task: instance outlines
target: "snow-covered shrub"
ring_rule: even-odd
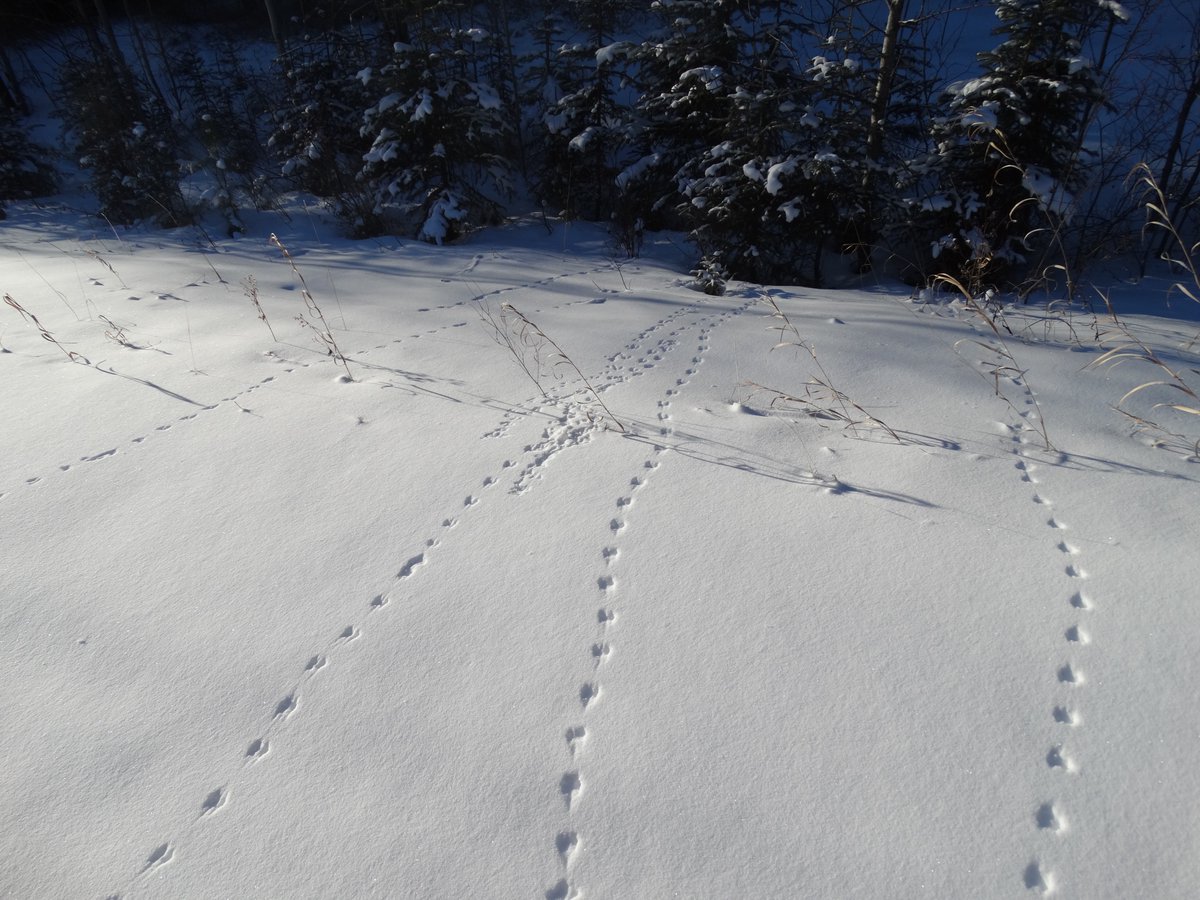
[[[361,134],[363,110],[370,104],[376,84],[373,74],[377,66],[377,47],[372,37],[350,27],[321,31],[292,41],[282,61],[285,83],[283,104],[274,114],[274,130],[268,142],[286,180],[331,202],[340,216],[349,223],[356,234],[363,235],[383,230],[371,193],[360,177],[363,157],[371,144],[371,137]]]
[[[471,18],[472,10],[450,2],[433,2],[409,23],[410,41],[396,41],[389,60],[369,81],[377,99],[365,112],[362,134],[371,141],[364,158],[363,174],[373,193],[375,214],[401,230],[429,239],[468,227],[498,220],[501,197],[509,193],[512,168],[508,153],[513,143],[515,118],[509,102],[487,77],[495,37]]]
[[[542,114],[538,123],[540,176],[538,187],[542,200],[570,216],[602,221],[614,216],[617,205],[616,177],[623,165],[631,111],[627,106],[632,98],[621,96],[625,64],[635,45],[617,38],[630,7],[628,0],[571,0],[567,7],[572,19],[560,25],[568,40],[560,42],[546,63],[548,71],[541,98]]]
[[[978,77],[952,86],[945,95],[945,115],[933,121],[934,154],[920,166],[936,182],[933,191],[921,200],[916,217],[928,251],[927,270],[947,273],[969,284],[1020,282],[1038,249],[1071,213],[1075,192],[1085,181],[1088,156],[1083,139],[1087,117],[1105,97],[1093,62],[1081,53],[1087,34],[1117,24],[1126,14],[1119,4],[1082,0],[995,0],[1001,43],[993,50],[978,54],[984,72]]]
[[[177,114],[186,142],[187,167],[193,172],[203,172],[205,182],[202,203],[220,212],[230,234],[244,230],[238,210],[243,203],[263,204],[262,181],[259,170],[263,161],[264,145],[259,132],[265,98],[240,60],[235,46],[228,39],[216,43],[216,53],[207,61],[191,45],[177,41],[174,47],[173,77],[180,108]]]
[[[30,141],[23,126],[23,118],[16,111],[0,111],[0,202],[47,195],[56,189],[56,178],[53,168],[47,163],[48,151]]]
[[[165,227],[185,224],[189,217],[179,186],[179,165],[176,155],[176,131],[161,103],[134,78],[127,68],[103,59],[69,59],[60,72],[59,95],[64,122],[73,141],[73,149],[80,167],[90,173],[91,186],[99,201],[101,213],[116,223],[129,224],[144,218],[152,218]]]
[[[690,273],[694,279],[689,286],[694,289],[713,296],[721,296],[725,294],[727,281],[730,276],[718,256],[706,255],[700,259]]]
[[[419,239],[440,245],[452,240],[459,236],[462,223],[467,220],[467,213],[464,209],[459,197],[451,191],[443,190],[433,197],[429,204],[425,221],[418,234]]]

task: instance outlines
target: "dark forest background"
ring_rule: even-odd
[[[152,220],[167,228],[218,214],[231,234],[242,229],[240,210],[270,207],[288,191],[305,191],[322,199],[356,236],[391,233],[439,242],[528,211],[606,222],[619,249],[635,255],[647,229],[686,231],[696,249],[698,280],[718,291],[726,278],[818,285],[841,273],[885,267],[917,284],[946,273],[976,291],[991,286],[1027,291],[1118,257],[1143,267],[1163,250],[1163,230],[1146,231],[1147,218],[1168,219],[1190,245],[1200,227],[1200,14],[1192,0],[946,0],[573,0],[473,3],[454,0],[183,2],[179,0],[57,0],[0,7],[0,204],[83,186],[97,211],[116,226]]]

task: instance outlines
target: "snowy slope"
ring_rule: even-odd
[[[481,234],[459,247],[335,240],[312,218],[253,221],[250,238],[209,247],[190,234],[101,234],[63,214],[16,207],[0,236],[0,286],[56,337],[56,347],[8,305],[0,310],[5,424],[0,433],[0,895],[15,897],[1009,897],[1042,892],[1076,898],[1192,897],[1200,880],[1195,634],[1199,633],[1196,459],[1146,446],[1108,406],[1149,375],[1133,367],[1080,371],[1097,353],[1062,340],[1008,341],[1017,365],[995,378],[991,333],[954,304],[919,304],[889,287],[837,293],[777,287],[770,294],[821,363],[781,339],[762,291],[741,284],[719,299],[686,290],[682,254],[664,238],[642,259],[615,263],[596,229],[527,224]],[[483,321],[509,302],[563,349],[573,364],[542,368],[543,397]],[[861,408],[856,428],[776,403],[757,383],[797,396],[819,375]],[[294,317],[307,313],[296,275],[265,238],[274,229],[289,248],[354,376],[352,382]],[[1165,348],[1188,336],[1185,322],[1134,319]],[[239,283],[251,274],[276,342]]]

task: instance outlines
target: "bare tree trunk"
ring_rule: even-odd
[[[887,112],[891,97],[895,75],[898,68],[901,45],[899,38],[904,16],[906,0],[887,0],[888,15],[884,30],[880,54],[879,69],[871,110],[867,142],[867,153],[870,160],[877,161],[883,157],[883,144]]]
[[[287,50],[282,31],[280,29],[278,13],[276,6],[275,0],[264,0],[264,2],[273,38],[276,45],[278,54],[281,61],[285,58]]]
[[[104,4],[104,0],[94,0],[94,4],[97,14],[100,28],[107,41],[112,60],[118,76],[123,82],[125,87],[132,93],[134,89],[134,80],[130,69],[121,48]]]
[[[1164,191],[1169,189],[1170,181],[1180,153],[1191,110],[1200,95],[1200,72],[1196,76],[1186,91],[1177,119],[1175,129],[1170,143],[1164,157],[1164,162],[1159,178]]]
[[[141,65],[147,83],[164,109],[169,111],[170,107],[164,94],[159,85],[143,38],[132,11],[129,0],[124,0],[124,9],[129,25],[134,44],[135,52]],[[170,64],[169,57],[164,56],[162,61],[166,65]]]
[[[1172,179],[1182,156],[1184,139],[1189,130],[1188,126],[1192,109],[1200,97],[1200,65],[1194,65],[1191,73],[1192,77],[1185,94],[1177,117],[1175,130],[1165,155],[1162,169],[1159,178],[1159,184],[1166,198],[1175,200],[1169,210],[1163,210],[1175,220],[1176,227],[1180,226],[1178,219],[1191,199],[1189,195],[1196,182],[1196,175],[1194,171],[1188,185],[1181,186],[1181,190],[1172,190]],[[1169,235],[1164,235],[1159,243],[1158,251],[1159,255],[1166,249],[1169,239]]]
[[[20,81],[5,49],[0,45],[0,67],[2,71],[0,78],[0,105],[6,108],[15,110],[27,115],[30,111],[28,102],[21,88]]]

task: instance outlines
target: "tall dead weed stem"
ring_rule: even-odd
[[[565,367],[584,385],[588,406],[597,405],[609,422],[621,433],[628,433],[625,425],[612,413],[589,380],[565,351],[539,326],[509,303],[502,303],[497,312],[485,303],[476,303],[478,314],[497,344],[507,350],[527,377],[532,381],[546,400],[557,403],[544,384],[547,378],[560,383],[564,380],[560,370]],[[593,410],[588,410],[589,418],[594,418]]]
[[[79,353],[68,349],[45,327],[35,315],[24,307],[14,298],[6,292],[3,297],[5,303],[19,313],[25,321],[33,325],[39,332],[41,337],[58,348],[67,356],[70,361],[86,365],[90,365],[89,361]]]
[[[1090,364],[1088,368],[1113,367],[1131,362],[1149,365],[1158,371],[1160,377],[1141,383],[1125,393],[1113,407],[1117,412],[1131,420],[1138,429],[1155,434],[1155,445],[1188,451],[1194,457],[1200,457],[1200,437],[1175,430],[1162,419],[1162,411],[1171,410],[1189,416],[1200,417],[1200,365],[1171,365],[1145,341],[1136,335],[1132,327],[1117,315],[1107,293],[1098,290],[1108,312],[1108,328],[1097,335],[1100,340],[1113,339],[1118,342]],[[1200,251],[1200,242],[1190,244],[1178,231],[1168,211],[1167,200],[1151,169],[1143,162],[1133,170],[1143,190],[1148,217],[1144,230],[1165,232],[1166,242],[1161,258],[1184,276],[1171,287],[1193,302],[1200,303],[1200,270],[1196,261]],[[1130,405],[1131,400],[1160,388],[1168,392],[1169,399],[1153,403],[1148,410],[1139,411]],[[1181,353],[1191,353],[1200,341],[1200,332],[1179,349]]]
[[[750,381],[743,384],[754,391],[769,394],[771,408],[788,408],[801,410],[815,418],[841,422],[843,428],[857,436],[860,428],[880,429],[898,443],[904,442],[891,427],[856,403],[833,385],[831,378],[818,357],[812,344],[804,340],[771,294],[761,293],[761,301],[771,309],[770,317],[776,321],[767,330],[778,331],[778,339],[771,351],[793,346],[807,355],[816,369],[801,386],[802,390],[795,394]]]
[[[1019,366],[1005,336],[1006,331],[1010,336],[1013,332],[1005,326],[1002,332],[1003,321],[987,309],[986,301],[974,295],[962,281],[948,274],[941,273],[934,275],[934,280],[951,288],[961,295],[968,310],[988,327],[993,336],[988,339],[963,339],[954,343],[955,351],[961,356],[961,347],[969,345],[982,350],[987,354],[980,362],[984,368],[982,372],[972,366],[973,370],[992,383],[994,393],[1019,417],[1022,410],[1004,393],[1003,382],[1007,380],[1025,387],[1037,413],[1037,424],[1045,449],[1049,451],[1055,449],[1048,434],[1043,411],[1028,377],[1028,371]]]
[[[306,306],[307,316],[301,313],[295,317],[301,326],[312,331],[315,339],[325,350],[327,355],[343,366],[346,372],[347,379],[352,381],[353,377],[350,372],[347,358],[340,349],[320,308],[308,287],[307,282],[297,266],[293,257],[275,233],[271,233],[269,240],[284,256],[301,285],[301,294]]]

